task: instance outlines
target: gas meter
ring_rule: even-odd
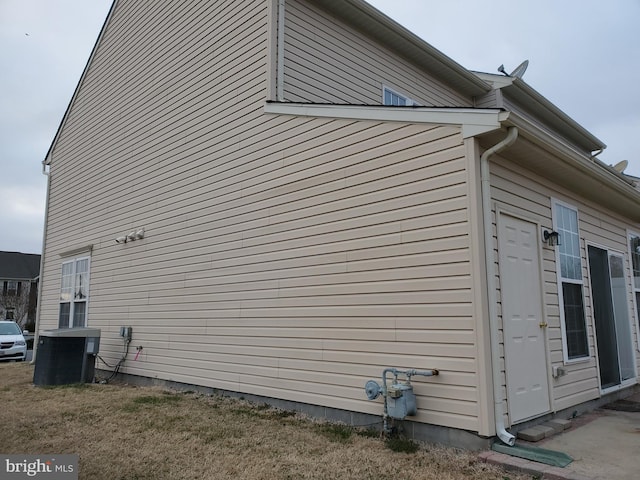
[[[382,394],[384,398],[384,430],[387,431],[387,418],[402,420],[407,416],[414,416],[417,412],[416,399],[411,382],[411,376],[417,375],[426,376],[434,376],[440,373],[437,369],[433,369],[420,371],[413,369],[404,371],[393,368],[388,368],[383,371],[382,378],[382,386],[373,380],[368,381],[365,386],[365,391],[369,400],[373,400]],[[394,377],[393,383],[387,385],[387,373],[392,373]],[[404,375],[406,380],[398,380],[398,375]]]

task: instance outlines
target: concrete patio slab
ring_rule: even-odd
[[[536,472],[539,479],[624,480],[636,480],[640,478],[640,411],[629,412],[602,408],[579,416],[571,421],[571,427],[563,432],[539,441],[533,445],[543,448],[563,452],[571,456],[575,461],[563,468],[554,467],[493,452],[483,452],[479,457],[484,461],[501,465],[508,469],[529,473]],[[626,400],[640,402],[640,393],[636,394]]]

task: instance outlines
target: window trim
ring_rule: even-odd
[[[383,84],[382,87],[382,105],[387,106],[393,106],[395,105],[385,103],[385,99],[387,91],[392,94],[405,99],[405,106],[419,106],[419,104],[409,96],[402,93],[395,89]]]
[[[69,258],[60,264],[60,269],[61,275],[60,279],[58,305],[58,328],[87,327],[90,292],[91,256],[78,256],[80,257]],[[62,301],[61,296],[62,292],[63,278],[62,272],[65,265],[69,264],[73,264],[72,272],[71,274],[73,281],[72,287],[74,291],[76,287],[75,283],[77,272],[77,264],[82,260],[87,260],[87,266],[86,281],[87,285],[86,298],[79,300],[73,298],[68,301]],[[85,305],[84,320],[81,325],[75,325],[74,319],[75,313],[75,304],[84,303]],[[65,327],[60,326],[60,305],[64,304],[69,303],[69,324]]]
[[[4,293],[5,295],[10,296],[19,296],[21,292],[21,282],[17,280],[7,280],[5,283],[6,287],[6,291]],[[15,285],[15,288],[10,288],[10,286],[12,286]]]
[[[632,316],[635,320],[636,336],[636,347],[637,351],[640,351],[640,305],[637,300],[637,295],[640,294],[640,287],[636,287],[633,269],[633,252],[631,248],[631,241],[633,237],[640,238],[640,232],[629,230],[627,232],[627,247],[629,255],[629,266],[631,278],[631,285],[633,309]]]
[[[609,269],[608,275],[611,275],[611,263],[610,256],[621,257],[623,264],[623,268],[625,272],[625,281],[627,288],[625,292],[626,296],[626,305],[628,310],[630,305],[628,298],[628,284],[629,278],[626,271],[625,258],[624,252],[616,248],[600,243],[585,240],[585,249],[587,252],[587,259],[588,283],[589,293],[591,298],[593,297],[591,272],[591,268],[589,261],[588,251],[589,247],[594,247],[606,252]],[[620,379],[620,383],[616,385],[603,389],[599,379],[600,373],[600,361],[598,355],[598,341],[595,323],[595,313],[592,313],[594,334],[594,347],[596,351],[594,358],[598,371],[598,375],[599,389],[601,394],[605,394],[629,387],[631,385],[635,384],[638,376],[638,370],[634,356],[633,363],[634,376],[624,380]],[[617,353],[619,358],[620,352],[617,345],[616,347]],[[633,317],[629,317],[629,321],[633,322]],[[634,348],[633,342],[631,339],[631,347]],[[593,312],[593,303],[591,307]]]
[[[576,213],[577,229],[580,252],[580,279],[574,279],[562,277],[562,272],[559,247],[554,248],[556,268],[557,287],[561,333],[562,337],[563,355],[564,365],[586,362],[590,361],[591,357],[591,343],[589,337],[584,289],[585,289],[584,277],[583,246],[580,236],[580,220],[579,209],[575,206],[557,199],[551,198],[551,211],[553,230],[558,232],[558,219],[556,213],[556,207],[559,206],[572,210]],[[586,336],[587,348],[587,352],[584,356],[569,358],[563,287],[563,283],[568,283],[581,286],[581,290],[583,311],[583,323]]]

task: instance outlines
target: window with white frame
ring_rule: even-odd
[[[10,296],[15,296],[20,294],[20,291],[21,283],[22,282],[9,280],[9,281],[4,282],[4,294]]]
[[[567,205],[555,202],[553,212],[554,228],[559,234],[559,245],[557,249],[558,279],[559,288],[560,310],[563,328],[563,339],[567,361],[588,357],[589,353],[583,293],[583,282],[582,263],[578,222],[578,213],[576,209]]]
[[[633,277],[633,285],[636,309],[636,320],[638,328],[638,332],[640,332],[640,235],[632,234],[630,236],[630,251],[632,263]],[[638,340],[640,349],[640,334]]]
[[[388,87],[384,86],[383,89],[383,105],[392,106],[408,106],[419,105],[408,97],[397,92]]]
[[[63,263],[60,294],[59,317],[59,328],[83,327],[86,326],[87,311],[87,306],[89,291],[89,257],[81,257]]]

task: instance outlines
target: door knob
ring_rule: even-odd
[[[547,322],[543,320],[543,322],[542,320],[539,324],[539,325],[541,328],[545,328],[549,325],[548,324]]]

